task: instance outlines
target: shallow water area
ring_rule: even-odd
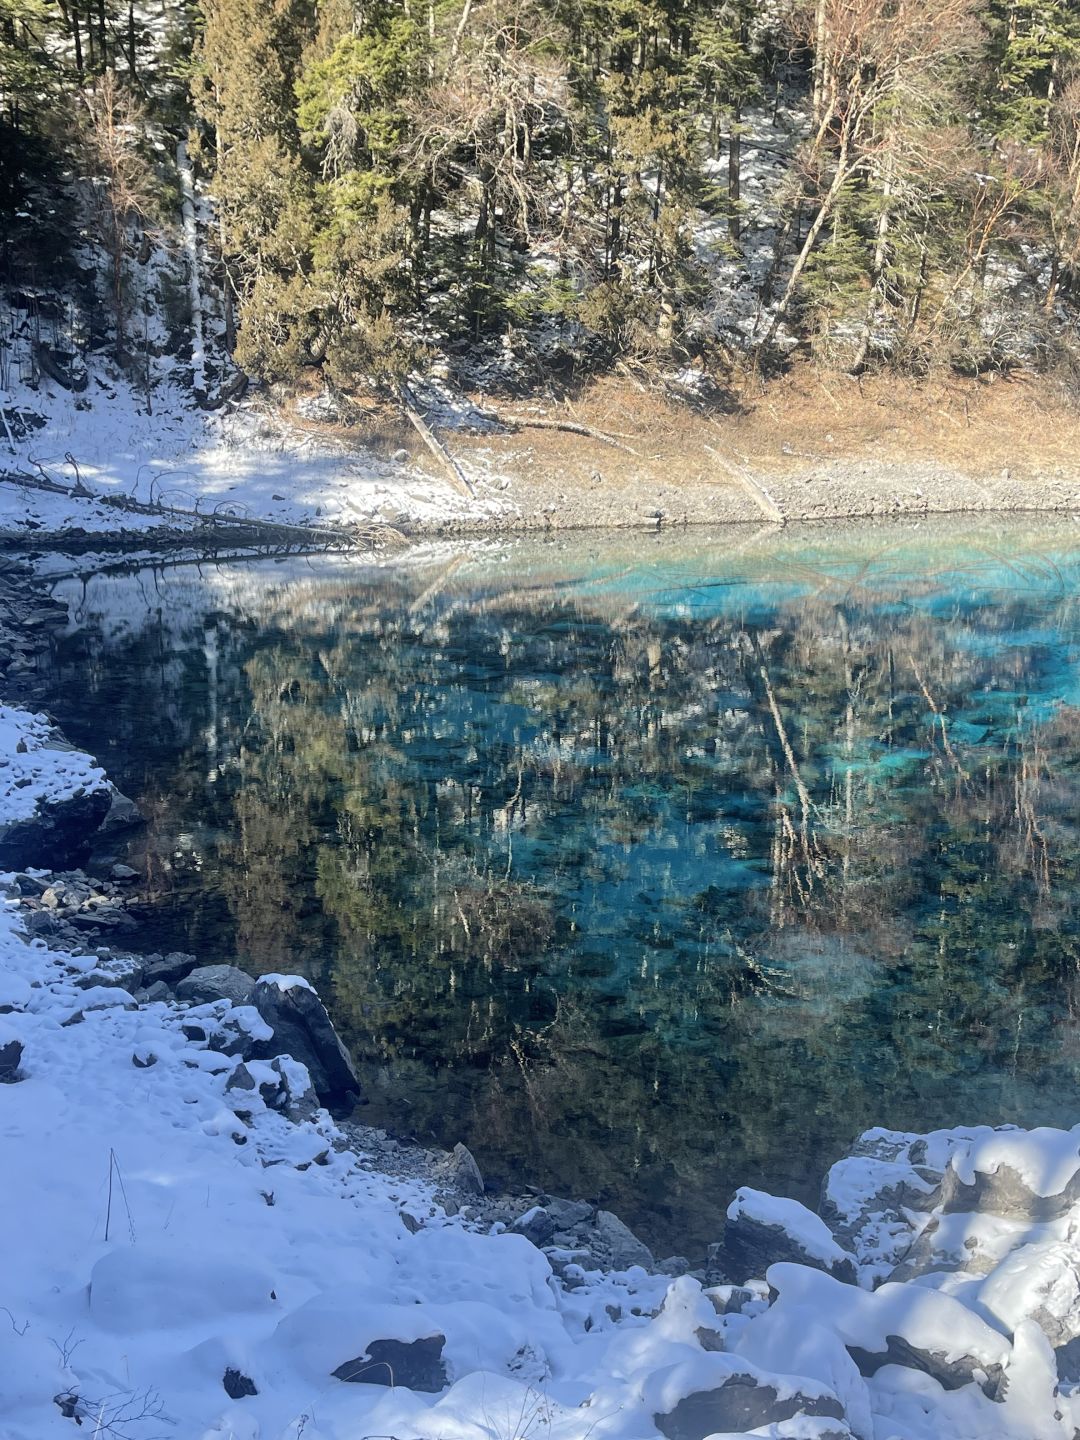
[[[47,702],[72,741],[91,750],[149,820],[121,857],[137,869],[143,948],[184,948],[258,972],[301,971],[319,987],[356,1058],[368,1092],[362,1120],[444,1145],[464,1139],[490,1177],[602,1200],[656,1246],[695,1257],[719,1232],[733,1186],[748,1183],[813,1201],[823,1169],[869,1124],[918,1129],[968,1122],[1074,1124],[1080,1059],[1077,908],[1080,878],[1080,526],[1060,520],[943,523],[581,536],[422,546],[385,565],[334,558],[160,567],[55,581],[72,619],[51,658]]]

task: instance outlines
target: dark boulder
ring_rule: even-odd
[[[531,1209],[514,1221],[510,1227],[511,1232],[525,1237],[535,1246],[542,1247],[550,1242],[555,1233],[555,1224],[550,1214],[543,1208],[536,1206]]]
[[[247,1005],[251,1003],[256,984],[255,979],[237,967],[223,964],[197,967],[175,984],[175,992],[178,999],[192,1005],[208,1004],[224,998],[235,1005]]]
[[[157,983],[172,987],[197,967],[196,956],[180,952],[171,952],[163,956],[156,953],[144,958],[142,985],[148,988]]]
[[[16,1040],[12,1040],[0,1045],[0,1083],[12,1083],[20,1079],[19,1070],[24,1048],[22,1042]]]
[[[0,869],[9,870],[27,867],[62,868],[85,857],[91,840],[109,810],[110,799],[108,789],[100,786],[57,801],[39,801],[32,816],[0,826]]]
[[[251,1379],[236,1368],[230,1367],[225,1370],[222,1383],[226,1393],[230,1399],[237,1400],[258,1394],[258,1390],[254,1383]]]
[[[593,1217],[595,1207],[587,1202],[553,1197],[545,1201],[544,1207],[554,1222],[557,1231],[569,1231],[578,1226],[590,1223]]]
[[[669,1440],[702,1440],[714,1434],[733,1435],[780,1423],[796,1416],[824,1417],[844,1422],[844,1412],[839,1400],[830,1395],[811,1395],[789,1390],[782,1396],[778,1387],[766,1383],[751,1373],[734,1373],[715,1388],[686,1395],[670,1412],[653,1415],[655,1427]],[[851,1435],[845,1422],[832,1433],[840,1438]]]
[[[351,1111],[360,1095],[361,1087],[349,1055],[338,1036],[318,995],[307,982],[297,977],[270,976],[261,978],[255,985],[253,1002],[259,1014],[274,1033],[270,1040],[260,1041],[254,1052],[254,1058],[270,1059],[280,1054],[287,1054],[307,1067],[313,1087],[320,1100],[333,1114],[344,1115]]]
[[[434,1393],[446,1388],[448,1379],[442,1355],[446,1337],[438,1334],[408,1342],[390,1339],[370,1341],[364,1354],[337,1367],[332,1373],[335,1378],[350,1383],[373,1384],[396,1387],[401,1386],[414,1391]]]

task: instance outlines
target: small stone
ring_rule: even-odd
[[[132,1056],[132,1063],[136,1068],[145,1069],[150,1068],[157,1063],[158,1058],[154,1052],[148,1049],[134,1052]]]
[[[230,1367],[225,1370],[222,1383],[225,1390],[230,1399],[235,1400],[255,1395],[259,1393],[253,1381],[237,1369]]]
[[[131,867],[121,863],[116,863],[111,868],[110,872],[113,879],[122,882],[127,882],[135,880],[139,878],[139,873]]]

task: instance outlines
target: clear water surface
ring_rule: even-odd
[[[824,1168],[865,1125],[919,1128],[962,1122],[1074,1123],[1080,1116],[1080,526],[1064,522],[962,525],[588,537],[429,547],[379,567],[326,559],[173,567],[56,583],[73,616],[48,675],[49,703],[71,738],[92,749],[149,818],[126,857],[142,872],[143,943],[263,971],[298,970],[317,983],[357,1060],[369,1097],[361,1118],[422,1139],[465,1140],[492,1179],[515,1178],[610,1204],[660,1249],[695,1255],[718,1234],[732,1187],[745,1182],[812,1200]]]

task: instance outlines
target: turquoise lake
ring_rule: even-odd
[[[1080,526],[1066,521],[948,521],[935,524],[612,535],[423,546],[378,566],[334,558],[178,566],[57,581],[73,619],[52,660],[46,700],[71,739],[91,749],[148,819],[123,856],[146,877],[137,887],[143,948],[185,949],[257,971],[300,971],[316,983],[357,1060],[368,1098],[357,1118],[424,1141],[466,1142],[488,1176],[603,1201],[664,1253],[699,1259],[738,1183],[814,1200],[823,1170],[870,1124],[920,1130],[961,1122],[1075,1123],[1080,1117]]]

